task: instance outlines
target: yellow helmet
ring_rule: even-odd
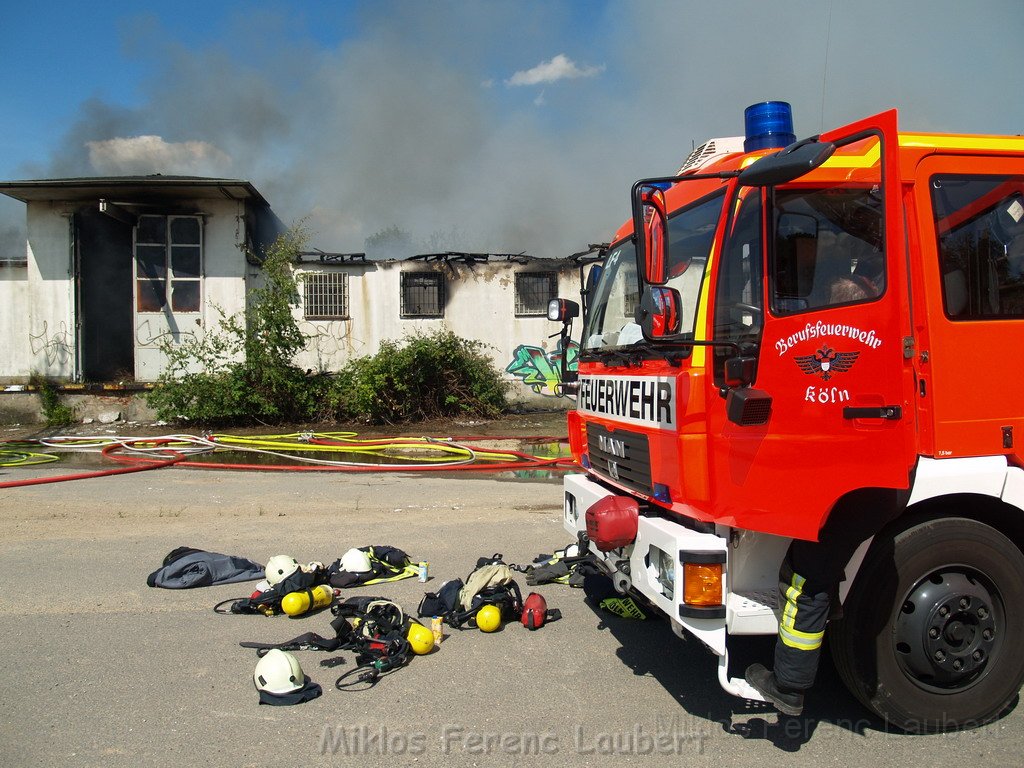
[[[435,645],[435,641],[433,633],[430,629],[414,621],[410,624],[407,634],[407,639],[410,648],[415,655],[424,655],[430,653],[433,649]]]
[[[476,615],[476,622],[479,629],[484,632],[496,632],[501,626],[501,613],[498,607],[494,605],[488,604],[480,608]]]

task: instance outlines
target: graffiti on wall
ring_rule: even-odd
[[[567,370],[576,372],[579,347],[575,341],[570,341],[565,345],[565,339],[560,339],[553,351],[549,352],[537,346],[521,345],[514,350],[512,362],[506,367],[505,371],[519,378],[537,394],[552,397],[564,397],[558,386],[561,382],[561,368],[563,355],[567,355]]]
[[[350,331],[351,325],[348,321],[324,321],[318,322],[306,320],[298,323],[299,330],[306,339],[306,350],[316,355],[319,368],[329,367],[339,364],[339,360],[354,353],[354,346]]]
[[[65,322],[60,322],[53,334],[49,332],[47,323],[44,319],[41,333],[37,335],[29,334],[30,348],[33,356],[45,355],[47,367],[51,367],[57,364],[64,366],[72,358],[73,340],[72,335]]]
[[[188,343],[197,343],[198,339],[197,334],[191,331],[179,331],[166,327],[163,322],[152,322],[148,319],[144,319],[138,324],[135,330],[136,345],[154,347],[163,345],[167,343],[179,344]]]

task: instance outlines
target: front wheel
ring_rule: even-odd
[[[974,727],[996,718],[1017,695],[1024,677],[1024,556],[1012,542],[990,526],[966,518],[940,518],[922,522],[875,541],[844,607],[844,618],[832,627],[830,643],[837,669],[848,688],[866,706],[896,726],[915,733]]]

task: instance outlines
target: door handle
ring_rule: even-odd
[[[844,419],[854,419],[873,418],[889,420],[898,420],[902,418],[902,408],[899,406],[881,406],[879,407],[844,407],[842,415]]]

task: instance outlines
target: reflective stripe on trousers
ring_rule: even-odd
[[[779,628],[779,639],[786,645],[797,650],[808,651],[817,650],[821,646],[824,635],[824,630],[811,632],[802,631],[796,628],[796,623],[799,607],[799,599],[802,595],[806,579],[794,573],[791,582],[785,591],[785,606]]]
[[[813,683],[817,668],[830,603],[828,590],[816,592],[807,590],[807,579],[786,568],[782,576],[790,575],[789,581],[780,581],[780,591],[784,605],[780,622],[775,654],[775,675],[779,683],[785,687],[803,690],[810,687]]]

